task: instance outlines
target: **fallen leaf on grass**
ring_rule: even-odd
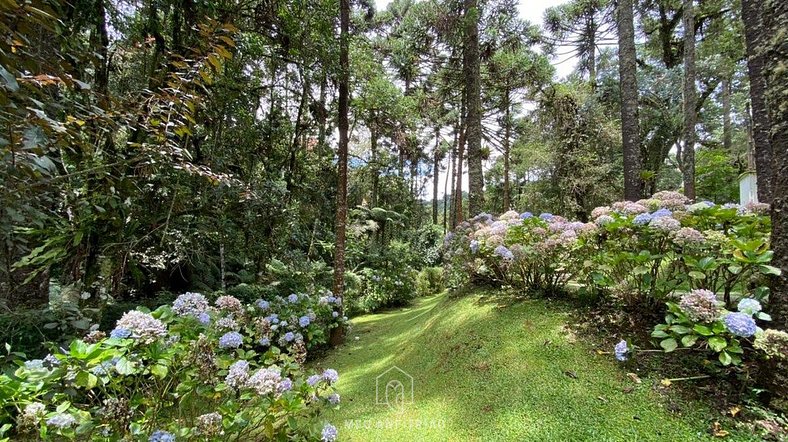
[[[662,386],[667,387],[671,386],[672,384],[671,380],[666,378],[667,379],[662,379],[660,383],[661,383]]]
[[[727,431],[721,428],[721,424],[718,422],[714,422],[713,426],[712,427],[712,435],[716,437],[725,437],[731,434]]]
[[[642,381],[641,380],[635,373],[627,373],[627,375],[631,380],[637,384],[641,384]]]
[[[729,409],[730,416],[735,417],[741,410],[742,409],[738,406],[734,406]]]
[[[626,394],[632,393],[635,389],[634,387],[630,386],[628,387],[624,387],[626,388],[622,389],[622,392]]]
[[[574,371],[564,371],[564,374],[569,377],[575,379],[577,379],[577,373]]]
[[[607,403],[608,401],[607,399],[602,396],[598,396],[597,399],[604,403]]]

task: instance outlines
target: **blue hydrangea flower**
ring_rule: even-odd
[[[499,245],[494,251],[495,253],[505,260],[509,261],[514,260],[514,256],[513,254],[509,249],[502,245]]]
[[[335,426],[327,423],[322,430],[321,435],[321,442],[335,442],[338,436],[338,432]]]
[[[44,361],[41,359],[32,359],[34,360],[29,360],[24,363],[25,368],[32,370],[37,369],[43,369],[44,367]]]
[[[339,316],[339,312],[335,311],[332,312],[332,317],[335,318],[337,318]]]
[[[552,220],[554,217],[554,215],[550,213],[541,213],[539,216],[539,218],[543,220],[548,221]]]
[[[651,218],[654,219],[662,217],[671,216],[673,215],[671,211],[669,209],[661,208],[651,214]]]
[[[288,322],[284,321],[282,321],[279,325],[281,326],[279,327],[285,328],[289,325]]]
[[[757,330],[757,326],[754,320],[748,314],[737,312],[726,314],[723,320],[726,327],[733,335],[746,338],[754,335]]]
[[[297,303],[298,301],[298,295],[296,294],[292,294],[288,296],[288,302],[293,303]]]
[[[338,299],[338,298],[332,295],[331,295],[327,297],[328,304],[329,303],[336,303]]]
[[[294,340],[295,338],[295,334],[292,332],[288,332],[284,335],[284,339],[286,342],[290,342]]]
[[[315,386],[319,381],[320,383],[321,378],[319,375],[312,375],[308,377],[306,381],[309,386]]]
[[[260,299],[260,300],[257,301],[257,306],[262,310],[267,310],[270,308],[270,304],[268,301]]]
[[[283,392],[290,391],[292,388],[292,384],[293,386],[292,380],[288,378],[286,378],[279,382],[278,390],[280,393]]]
[[[472,240],[470,243],[470,249],[473,254],[477,253],[479,249],[480,244],[479,241],[475,240]]]
[[[260,339],[260,344],[263,346],[270,346],[270,339],[265,337]]]
[[[332,384],[338,381],[339,376],[337,371],[333,369],[327,369],[322,373],[322,378],[330,384]]]
[[[243,337],[239,332],[232,331],[223,335],[219,340],[219,347],[225,349],[232,348],[236,348],[240,347],[243,343]]]
[[[175,435],[166,431],[162,430],[158,430],[153,432],[149,438],[147,442],[173,442],[176,440]]]
[[[309,316],[303,316],[299,318],[299,325],[303,328],[309,326],[309,325],[311,322]]]
[[[55,367],[60,366],[61,363],[59,359],[55,356],[51,354],[48,354],[44,359],[43,361],[47,364],[52,367]]]
[[[627,360],[629,351],[628,345],[625,340],[622,340],[615,346],[614,351],[616,359],[623,362]]]
[[[751,298],[745,298],[740,300],[737,307],[738,311],[752,316],[753,315],[761,311],[762,307],[760,303],[756,300]]]
[[[61,429],[67,428],[72,426],[76,423],[76,419],[72,415],[64,413],[59,413],[48,418],[46,422],[47,424]]]
[[[114,362],[110,361],[105,361],[94,367],[91,371],[94,375],[99,376],[110,375],[111,371],[115,366]]]
[[[327,399],[331,404],[336,405],[340,403],[340,395],[336,393],[333,393],[327,397]]]
[[[520,219],[528,219],[533,217],[533,214],[530,212],[527,211],[521,214],[520,215]]]
[[[132,335],[131,331],[125,328],[119,328],[121,327],[113,329],[110,333],[110,338],[124,339],[128,338]]]
[[[198,313],[197,318],[198,322],[203,325],[209,325],[211,321],[211,319],[210,315],[206,312],[203,312],[199,314]]]
[[[277,314],[272,314],[265,318],[268,322],[269,322],[273,324],[278,324],[280,321]]]
[[[648,224],[651,220],[652,219],[652,215],[648,213],[640,213],[642,214],[638,214],[633,220],[634,225],[644,225]]]

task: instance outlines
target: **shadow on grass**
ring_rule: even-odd
[[[638,386],[630,393],[622,392],[632,384],[609,360],[593,353],[587,346],[570,342],[563,327],[566,315],[542,300],[525,300],[516,296],[485,291],[480,295],[459,299],[441,295],[417,300],[411,308],[356,318],[348,342],[319,363],[338,369],[341,375],[339,387],[343,400],[342,409],[332,418],[349,440],[437,440],[700,440],[707,423],[698,421],[697,412],[685,420],[662,409],[647,385]],[[414,403],[398,410],[375,404],[376,377],[396,365],[413,377]],[[360,427],[348,426],[347,422],[362,423]]]

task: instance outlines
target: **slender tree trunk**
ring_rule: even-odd
[[[503,147],[504,164],[503,199],[503,212],[507,211],[511,208],[510,193],[510,150],[511,128],[512,124],[511,117],[510,91],[507,78],[506,84],[507,83],[504,95],[505,114]]]
[[[103,109],[109,109],[109,95],[108,91],[109,77],[109,57],[108,53],[109,39],[106,21],[106,15],[105,0],[96,0],[96,34],[97,38],[96,47],[96,55],[94,60],[95,78],[95,88],[99,96],[99,106]]]
[[[432,205],[433,213],[433,224],[438,224],[438,201],[439,179],[440,165],[441,161],[440,144],[440,128],[436,126],[435,131],[435,138],[436,136],[433,164],[433,201]]]
[[[346,233],[347,203],[348,154],[349,102],[349,42],[350,0],[340,0],[340,45],[339,106],[338,127],[339,131],[337,205],[336,218],[336,240],[334,262],[333,294],[342,301],[344,294],[345,253]],[[344,327],[340,326],[332,329],[330,340],[332,345],[338,345],[343,341],[345,332]],[[340,315],[344,310],[344,302],[340,302]]]
[[[459,136],[458,139],[458,150],[456,182],[455,197],[455,215],[454,220],[455,226],[463,221],[463,201],[462,188],[463,168],[465,144],[466,126],[467,121],[464,115],[465,111],[464,100],[461,109],[462,117]]]
[[[379,203],[379,174],[377,145],[378,143],[378,131],[373,123],[370,128],[371,164],[372,184],[371,207],[378,207]]]
[[[642,198],[643,184],[641,177],[641,152],[638,107],[637,67],[634,28],[633,0],[618,0],[618,24],[620,92],[621,96],[621,119],[624,171],[624,196],[626,200],[636,201]]]
[[[772,182],[774,178],[772,166],[772,149],[769,139],[769,113],[766,106],[765,93],[767,85],[764,75],[764,65],[765,61],[762,49],[764,42],[763,25],[761,15],[762,2],[757,0],[742,0],[742,19],[744,24],[750,91],[753,145],[758,186],[758,200],[767,203],[771,202],[772,194]]]
[[[450,180],[453,176],[454,170],[454,151],[457,138],[457,132],[455,127],[454,142],[449,152],[448,170],[446,172],[446,177],[444,182],[443,213],[443,227],[444,233],[446,233],[448,224],[447,213],[450,205],[448,197],[449,185]]]
[[[587,24],[587,34],[589,46],[588,62],[589,76],[589,83],[593,91],[596,90],[597,82],[597,72],[595,55],[596,51],[596,36],[597,26],[594,19],[594,6],[589,6],[589,10],[588,12],[589,16]]]
[[[317,121],[318,123],[318,147],[321,153],[324,151],[326,144],[326,122],[327,118],[326,105],[326,92],[328,80],[325,70],[325,68],[322,73],[322,79],[320,85],[319,105]]]
[[[731,120],[731,89],[730,76],[726,75],[722,80],[722,110],[723,116],[723,147],[726,152],[731,152],[732,147]]]
[[[770,312],[775,320],[770,327],[782,330],[788,329],[788,105],[785,100],[788,93],[788,70],[785,65],[788,60],[788,40],[785,36],[788,25],[788,3],[776,0],[766,0],[763,5],[764,34],[763,45],[765,65],[764,76],[767,85],[765,97],[770,125],[769,139],[772,150],[772,198],[771,207],[773,260],[772,264],[781,269],[782,274],[774,278],[770,298]]]
[[[683,103],[684,127],[684,136],[681,161],[685,196],[691,200],[696,199],[695,186],[695,151],[694,147],[696,138],[695,126],[696,122],[696,106],[697,96],[695,83],[696,79],[695,68],[695,44],[694,9],[693,0],[683,0],[684,53],[684,85],[683,89],[684,97]]]
[[[467,115],[465,125],[465,129],[468,146],[469,200],[469,215],[473,216],[481,212],[484,206],[482,158],[481,145],[482,138],[481,125],[481,112],[480,63],[478,22],[480,18],[480,12],[476,0],[464,0],[464,19],[465,35],[463,67],[465,84],[465,92],[467,104]]]

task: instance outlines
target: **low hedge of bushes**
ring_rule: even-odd
[[[592,212],[592,222],[572,221],[557,215],[508,212],[497,218],[484,213],[462,224],[446,237],[444,244],[447,261],[447,278],[455,285],[472,281],[508,285],[520,290],[556,296],[566,292],[571,285],[578,294],[633,309],[667,310],[666,322],[657,326],[652,335],[667,353],[682,348],[706,349],[715,353],[722,365],[739,364],[747,352],[763,357],[778,357],[776,348],[788,349],[788,336],[782,331],[760,329],[771,318],[763,311],[768,302],[767,276],[780,274],[780,270],[770,265],[772,253],[769,247],[770,223],[767,204],[753,204],[743,207],[734,204],[718,205],[708,202],[691,203],[677,192],[659,192],[651,198],[635,202],[618,202],[609,207],[599,207]],[[634,349],[623,341],[615,353],[621,359],[632,355]]]
[[[333,386],[339,376],[333,369],[309,375],[302,365],[310,348],[325,342],[331,329],[344,322],[338,300],[327,294],[297,294],[245,304],[233,296],[221,296],[212,304],[201,294],[187,293],[152,312],[143,308],[126,312],[109,333],[95,331],[63,348],[53,348],[51,353],[42,359],[29,359],[6,345],[6,359],[15,367],[0,376],[0,440],[147,440],[153,442],[180,440],[336,440],[338,429],[319,418],[324,408],[337,406],[340,399]]]

